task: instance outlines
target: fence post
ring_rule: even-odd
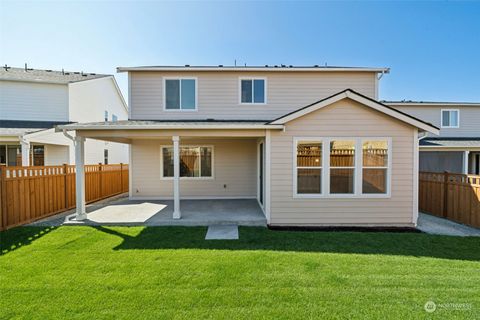
[[[6,165],[0,165],[0,231],[5,229],[6,228],[7,220],[7,212],[6,185]]]
[[[444,184],[443,203],[443,217],[447,217],[448,215],[448,189],[449,177],[449,173],[450,172],[446,171],[444,173]]]
[[[66,210],[69,206],[68,200],[69,202],[68,195],[68,166],[65,162],[63,165],[64,184],[64,194],[65,208]]]
[[[103,180],[102,167],[102,163],[99,163],[99,198],[103,198]]]
[[[123,163],[120,163],[120,193],[123,193],[124,189],[123,188]]]

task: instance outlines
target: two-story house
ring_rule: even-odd
[[[73,141],[62,133],[55,132],[54,126],[61,124],[76,122],[109,121],[124,120],[128,119],[128,111],[127,106],[113,76],[101,74],[32,69],[28,68],[16,68],[5,66],[0,69],[0,163],[12,166],[25,165],[57,165],[74,163],[74,150]],[[128,162],[128,145],[89,139],[86,143],[86,164]]]
[[[384,103],[393,107],[401,111],[429,122],[440,128],[440,136],[435,136],[428,134],[421,138],[419,143],[420,147],[419,165],[421,171],[440,172],[448,171],[454,173],[473,174],[480,175],[480,103],[449,102],[384,101]]]
[[[304,67],[285,66],[233,67],[222,66],[205,67],[184,66],[180,67],[120,67],[118,72],[128,72],[130,113],[128,121],[85,123],[59,126],[58,130],[77,131],[77,172],[82,172],[84,137],[130,144],[130,199],[173,199],[173,218],[181,218],[181,199],[256,199],[270,226],[379,226],[410,227],[416,224],[418,212],[418,135],[424,132],[438,133],[437,127],[378,102],[378,79],[389,70],[385,68]],[[85,219],[83,179],[81,173],[77,182],[77,219]]]

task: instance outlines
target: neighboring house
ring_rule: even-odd
[[[389,69],[380,68],[303,67],[186,67],[139,67],[117,68],[121,72],[128,72],[130,116],[128,121],[88,123],[65,125],[58,128],[77,132],[78,170],[82,170],[82,137],[130,143],[130,199],[174,199],[174,218],[181,218],[180,199],[256,198],[271,226],[383,226],[410,227],[416,225],[418,212],[418,134],[425,132],[438,133],[438,128],[377,101],[379,77]],[[79,219],[85,218],[83,180],[77,181],[77,214]]]
[[[123,120],[128,119],[128,109],[120,90],[117,85],[113,75],[108,75],[78,72],[72,72],[6,67],[0,67],[0,163],[12,166],[19,165],[57,165],[74,163],[74,154],[73,141],[60,133],[55,133],[54,126],[73,122],[108,121]],[[86,164],[128,162],[128,145],[107,142],[89,139],[86,143]]]
[[[434,136],[428,134],[420,140],[420,162],[419,166],[421,171],[441,172],[448,171],[453,173],[476,174],[480,174],[480,103],[450,102],[426,102],[404,101],[385,101],[384,103],[404,112],[429,122],[440,128],[440,136]]]

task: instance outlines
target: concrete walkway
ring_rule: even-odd
[[[208,240],[235,240],[239,239],[238,225],[212,225],[214,226],[209,226],[206,235],[205,239]]]
[[[422,231],[426,233],[439,235],[460,236],[480,236],[480,229],[474,228],[445,219],[431,215],[422,213],[419,213],[418,223],[417,228]]]

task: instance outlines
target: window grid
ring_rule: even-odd
[[[239,78],[239,103],[241,104],[245,104],[250,105],[255,104],[262,105],[267,103],[267,82],[266,78]],[[245,81],[249,81],[251,84],[251,102],[243,101],[242,100],[242,83]],[[263,102],[255,102],[255,83],[256,79],[257,81],[259,80],[263,81]]]
[[[392,143],[390,137],[340,137],[336,138],[330,137],[294,137],[294,159],[293,182],[294,180],[293,198],[390,198],[392,167]],[[309,167],[301,167],[297,166],[297,149],[298,145],[306,142],[313,143],[317,143],[321,142],[323,146],[327,146],[327,148],[323,148],[322,152],[321,183],[321,193],[313,194],[306,194],[298,193],[297,174],[299,168],[311,168]],[[356,150],[354,159],[355,163],[355,167],[330,167],[330,141],[353,141]],[[384,141],[387,145],[387,159],[386,166],[363,167],[363,150],[362,146],[365,141]],[[330,193],[330,170],[335,168],[340,169],[354,169],[354,193]],[[386,172],[385,193],[363,193],[362,187],[363,179],[363,168],[370,169],[384,169]],[[318,169],[320,167],[312,167]]]

